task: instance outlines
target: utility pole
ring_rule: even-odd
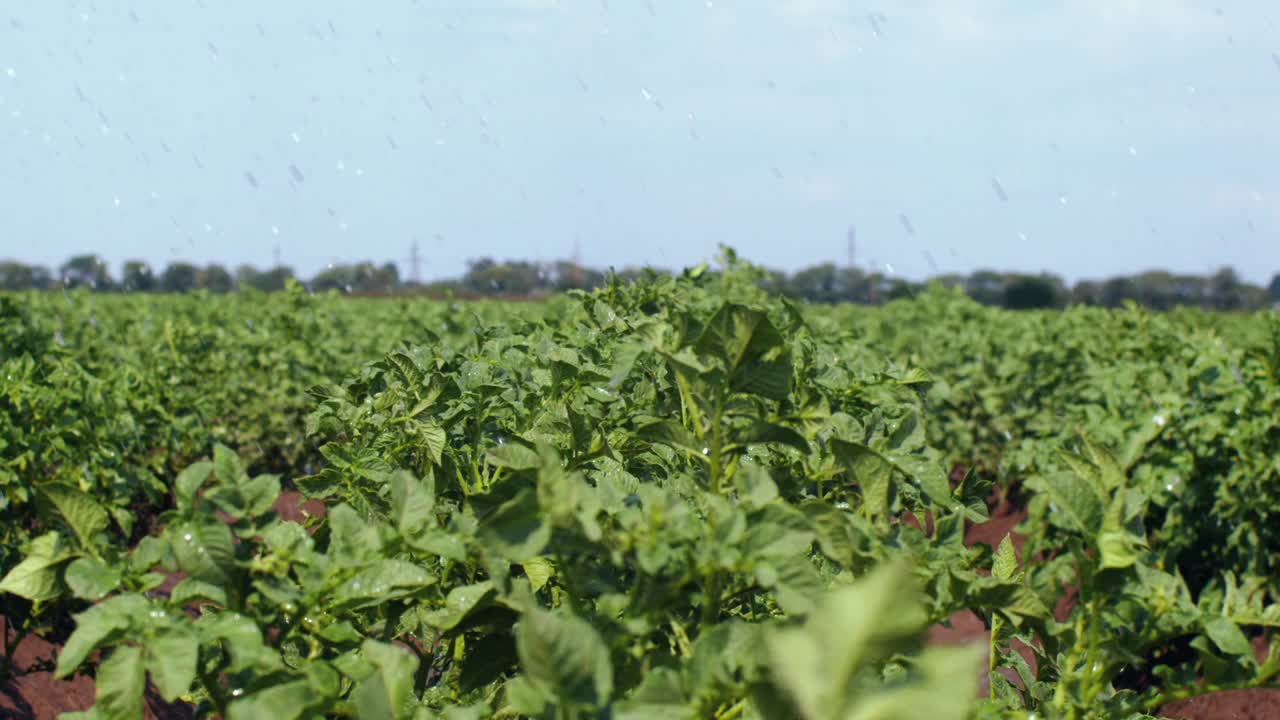
[[[856,225],[850,225],[847,234],[847,266],[849,270],[853,270],[856,266]]]
[[[273,268],[277,268],[281,267],[281,253],[279,244],[275,244],[273,247]]]
[[[418,240],[415,238],[412,244],[409,261],[410,269],[410,281],[416,285],[421,283],[420,272],[421,260]]]

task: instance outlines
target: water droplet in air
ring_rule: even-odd
[[[1156,425],[1162,427],[1166,424],[1166,418],[1162,415],[1158,414],[1152,417],[1152,422]]]
[[[1007,194],[1003,186],[998,177],[992,177],[991,182],[994,191],[1001,202],[1007,202],[1008,198]]]
[[[709,449],[708,447],[704,447],[703,449],[702,447],[702,454],[705,456],[709,454]]]
[[[183,535],[183,540],[187,542],[192,542],[193,538],[193,536],[191,533],[187,533]]]

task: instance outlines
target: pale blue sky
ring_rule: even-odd
[[[682,266],[707,258],[725,241],[756,262],[784,269],[845,257],[847,228],[857,225],[858,261],[912,277],[989,267],[1091,277],[1156,267],[1201,273],[1229,263],[1253,281],[1280,270],[1280,13],[1271,0],[1192,2],[1188,0],[903,0],[866,4],[853,0],[369,0],[362,2],[283,0],[22,0],[0,10],[0,256],[55,265],[76,252],[97,251],[117,266],[127,258],[269,265],[277,243],[284,261],[308,276],[329,262],[407,260],[412,240],[421,240],[424,277],[456,275],[480,255],[551,260],[570,255],[577,239],[586,264]]]

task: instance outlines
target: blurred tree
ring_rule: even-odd
[[[1280,273],[1273,275],[1268,287],[1268,297],[1271,302],[1280,302]]]
[[[1170,309],[1179,303],[1178,286],[1175,277],[1166,271],[1145,271],[1132,279],[1136,302],[1152,309],[1163,310]]]
[[[1011,277],[1004,287],[1004,295],[1002,303],[1004,307],[1017,310],[1053,308],[1058,305],[1059,297],[1058,289],[1050,277],[1019,275]]]
[[[1004,299],[1006,280],[1004,275],[991,270],[978,270],[970,275],[965,284],[965,292],[976,301],[985,305],[1001,305]]]
[[[0,290],[15,291],[40,288],[37,282],[37,273],[42,270],[47,279],[48,271],[42,268],[31,266],[15,261],[2,261],[0,265]]]
[[[833,303],[847,296],[845,283],[840,271],[834,263],[829,262],[803,268],[792,275],[786,285],[788,294],[815,302]]]
[[[1211,307],[1218,310],[1239,310],[1245,305],[1240,280],[1235,270],[1229,267],[1224,267],[1215,272],[1209,281],[1211,296]]]
[[[196,287],[199,270],[197,266],[187,262],[177,261],[169,264],[161,275],[159,283],[160,290],[167,293],[183,293],[188,292]]]
[[[71,288],[82,287],[104,291],[113,289],[113,280],[105,262],[94,254],[83,254],[72,257],[59,267],[59,274],[63,286]]]
[[[235,287],[235,282],[229,271],[220,264],[210,264],[199,273],[197,285],[214,293],[224,293],[232,291]]]
[[[463,279],[463,286],[477,293],[519,296],[528,296],[536,291],[551,289],[550,276],[535,264],[527,261],[506,261],[498,263],[488,258],[468,262],[469,268]]]
[[[140,260],[129,260],[124,263],[122,270],[121,286],[125,292],[149,292],[155,289],[156,280],[148,263]]]
[[[398,269],[394,263],[386,263],[379,267],[370,262],[364,262],[352,265],[345,264],[331,266],[311,279],[311,286],[314,291],[341,290],[346,292],[385,293],[394,290],[399,284]]]
[[[1120,307],[1125,300],[1139,300],[1136,284],[1132,278],[1126,277],[1114,277],[1106,280],[1101,284],[1100,301],[1103,306],[1111,308]]]
[[[285,266],[276,267],[266,271],[259,271],[249,264],[243,264],[237,267],[235,275],[237,285],[243,288],[252,288],[266,292],[283,290],[287,279],[295,277],[292,268]]]
[[[598,270],[582,266],[569,261],[557,261],[552,267],[550,281],[551,286],[560,291],[575,289],[588,290],[602,286],[605,281],[605,274]]]
[[[1070,293],[1070,303],[1081,305],[1102,305],[1102,287],[1099,282],[1088,280],[1080,280],[1075,284]]]

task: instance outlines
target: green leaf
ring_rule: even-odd
[[[348,609],[356,609],[379,605],[408,595],[435,582],[435,577],[422,568],[410,562],[396,559],[384,559],[358,573],[350,580],[339,586],[332,597],[334,602]]]
[[[976,693],[981,650],[976,647],[962,648],[940,648],[928,650],[912,663],[916,676],[910,685],[867,693],[848,714],[837,716],[844,720],[894,720],[902,718],[918,718],[922,720],[965,720],[970,717]]]
[[[535,469],[540,466],[541,462],[538,454],[535,450],[515,442],[508,442],[489,450],[486,455],[486,459],[489,464],[498,467],[502,467],[514,470],[526,470]]]
[[[175,497],[179,509],[188,511],[194,509],[196,497],[199,489],[205,483],[213,469],[213,463],[208,461],[200,461],[189,466],[179,473],[174,483]]]
[[[414,675],[419,662],[410,652],[398,646],[366,640],[362,648],[363,653],[376,669],[373,674],[363,679],[352,693],[360,720],[396,720],[412,717]]]
[[[392,507],[392,518],[398,530],[403,534],[414,535],[435,526],[436,522],[433,513],[435,502],[434,489],[429,483],[421,481],[408,472],[398,471],[391,475],[389,485]]]
[[[228,706],[227,720],[260,720],[264,718],[275,720],[295,720],[305,714],[315,698],[315,693],[306,680],[297,680],[254,690],[253,692],[231,701]]]
[[[613,667],[608,648],[595,628],[589,623],[561,609],[550,611],[536,609],[523,615],[516,626],[516,642],[521,668],[528,679],[555,694],[561,702],[602,708],[613,693]]]
[[[65,572],[65,581],[76,597],[92,601],[101,599],[117,588],[121,582],[121,573],[119,569],[109,566],[101,561],[93,558],[80,558],[68,565]]]
[[[903,640],[916,636],[928,621],[916,594],[909,565],[899,561],[880,568],[854,584],[829,593],[802,627],[773,631],[767,638],[771,671],[779,686],[785,690],[803,717],[809,720],[845,718],[852,699],[848,694],[849,685],[858,672],[872,662],[895,651]],[[976,667],[968,672],[976,679]]]
[[[50,532],[38,537],[31,542],[31,547],[26,558],[8,572],[0,582],[0,592],[6,592],[34,601],[45,601],[52,600],[62,595],[63,587],[59,576],[62,565],[75,557],[74,553],[63,545],[61,537],[58,532]]]
[[[196,624],[200,636],[214,642],[220,642],[224,651],[229,654],[230,662],[225,669],[229,672],[241,672],[255,667],[264,674],[280,665],[279,655],[265,645],[262,630],[252,619],[233,612],[220,612],[215,614],[201,616]]]
[[[143,713],[146,672],[141,658],[142,652],[138,647],[122,646],[116,648],[105,661],[100,664],[96,673],[96,694],[94,708],[104,720],[141,720]]]
[[[764,312],[734,304],[724,304],[707,323],[695,346],[698,353],[719,358],[724,361],[729,377],[730,389],[784,402],[790,394],[793,369],[790,356],[783,338]]]
[[[147,668],[155,685],[161,696],[166,702],[173,702],[179,697],[189,691],[197,673],[198,645],[197,639],[191,634],[181,635],[170,632],[158,636],[147,643]]]
[[[158,537],[149,536],[142,538],[134,549],[130,557],[130,568],[137,572],[146,572],[162,562],[170,550],[169,543]]]
[[[1103,510],[1103,502],[1091,483],[1072,472],[1060,472],[1045,476],[1038,476],[1027,479],[1028,487],[1046,496],[1051,504],[1050,522],[1065,529],[1090,534],[1096,533],[1102,524]]]
[[[449,591],[445,601],[445,607],[426,614],[424,620],[428,625],[442,631],[452,630],[465,620],[467,616],[476,610],[488,606],[496,596],[496,591],[491,581],[485,581],[470,585],[455,587]]]
[[[1229,655],[1253,657],[1250,643],[1237,624],[1227,617],[1218,615],[1207,618],[1204,622],[1204,629],[1206,634],[1218,648]]]
[[[1017,572],[1018,564],[1014,546],[1010,535],[1006,534],[997,549],[993,561],[992,576],[1001,580],[1013,580]]]
[[[697,457],[702,458],[702,447],[696,440],[693,434],[678,422],[671,420],[662,420],[642,425],[635,430],[635,437],[649,442],[667,445],[674,448],[683,450]]]
[[[381,543],[375,526],[367,522],[350,506],[344,503],[331,509],[327,514],[331,536],[329,554],[333,561],[343,566],[357,566],[362,564],[368,559],[376,556],[381,548]]]
[[[107,511],[91,496],[69,485],[58,483],[38,485],[38,494],[43,501],[53,508],[75,534],[83,547],[91,547],[96,543],[95,536],[107,528],[110,521]]]
[[[195,600],[208,600],[225,607],[228,603],[227,593],[223,586],[199,580],[188,576],[176,584],[171,591],[169,599],[171,604],[181,606],[185,605]]]
[[[416,421],[414,427],[418,436],[424,444],[434,466],[441,466],[444,452],[448,441],[446,430],[434,422],[428,421]]]
[[[793,429],[759,420],[755,420],[749,427],[733,436],[732,442],[744,445],[773,443],[789,446],[803,453],[809,453],[809,445],[805,438]]]
[[[275,502],[280,497],[281,487],[279,476],[272,474],[263,474],[246,481],[241,486],[241,492],[245,502],[245,514],[252,516],[260,516],[271,510]]]
[[[521,491],[514,497],[501,505],[482,522],[481,540],[511,562],[522,563],[541,554],[551,539],[551,529],[540,510],[536,496],[533,491],[527,489]]]
[[[760,507],[770,503],[777,499],[779,495],[777,486],[766,469],[754,463],[743,463],[734,476],[734,484],[742,499],[746,500],[752,507]]]
[[[222,444],[218,444],[214,446],[213,459],[213,468],[216,479],[222,484],[231,486],[239,484],[244,472],[239,456],[229,448]]]
[[[135,617],[145,616],[152,606],[140,595],[130,594],[114,596],[83,612],[75,615],[76,629],[68,639],[57,659],[55,678],[63,679],[77,669],[91,653],[115,634],[127,630]]]
[[[213,517],[203,516],[172,526],[169,531],[173,552],[179,568],[194,579],[215,584],[228,583],[235,571],[234,545],[230,528]]]
[[[861,510],[869,518],[885,518],[889,510],[891,485],[893,466],[885,457],[864,444],[833,438],[830,442],[830,447],[835,457],[847,467],[861,488],[863,499]]]
[[[537,592],[543,588],[555,574],[555,567],[553,562],[545,557],[534,557],[524,561],[521,565],[530,582],[533,591]]]

